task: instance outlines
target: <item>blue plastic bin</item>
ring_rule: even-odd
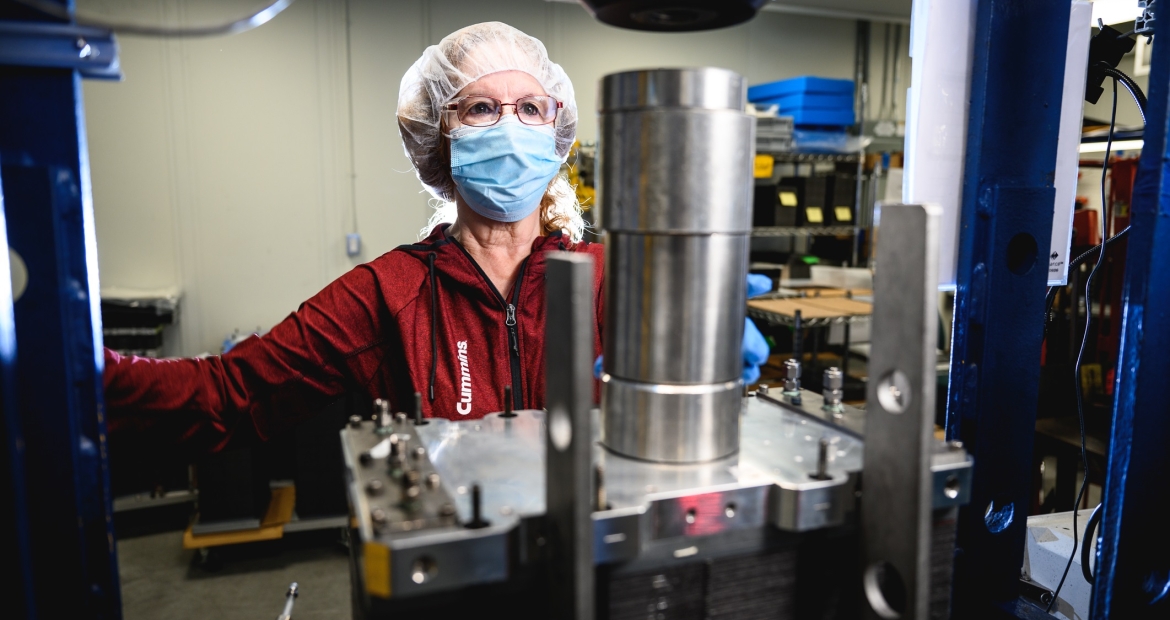
[[[754,102],[765,104],[779,104],[782,113],[788,110],[803,109],[823,109],[836,110],[853,109],[854,101],[852,95],[836,94],[794,93],[764,99]]]
[[[853,98],[854,84],[852,80],[824,78],[812,76],[803,76],[749,87],[748,92],[748,101],[753,102],[762,101],[767,99],[791,94],[808,93],[844,95],[851,99]]]
[[[796,126],[818,125],[823,126],[851,126],[856,122],[853,109],[841,110],[799,109],[785,109],[782,105],[780,114],[792,116]]]

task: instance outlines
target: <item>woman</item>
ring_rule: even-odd
[[[240,433],[264,438],[315,412],[348,389],[389,400],[394,411],[412,410],[415,392],[421,392],[423,415],[470,420],[504,408],[504,387],[511,387],[512,408],[543,408],[545,401],[543,372],[545,252],[559,250],[587,253],[595,258],[596,354],[601,353],[602,246],[581,241],[584,225],[572,188],[558,173],[575,138],[577,111],[571,83],[561,67],[549,60],[543,43],[503,23],[469,25],[428,48],[402,79],[397,116],[406,152],[426,190],[445,204],[431,220],[432,228],[422,242],[398,248],[340,277],[262,337],[251,337],[224,355],[205,359],[155,360],[123,357],[106,350],[105,388],[111,431],[165,427],[200,447],[221,448]]]

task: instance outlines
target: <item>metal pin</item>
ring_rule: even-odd
[[[609,506],[606,495],[604,476],[604,467],[599,464],[594,466],[595,505],[595,510],[600,511],[607,510]]]
[[[512,409],[513,404],[512,391],[512,387],[506,385],[504,388],[504,407],[503,411],[500,415],[500,417],[511,418],[516,416]]]
[[[482,507],[481,486],[477,483],[472,485],[472,520],[465,526],[470,529],[481,529],[491,524],[482,517]]]
[[[827,438],[821,438],[818,447],[818,455],[816,469],[815,473],[809,475],[811,478],[817,480],[830,480],[832,477],[827,472],[830,443]]]
[[[430,422],[423,416],[422,405],[422,395],[418,392],[414,392],[414,400],[413,421],[416,426],[428,424]]]

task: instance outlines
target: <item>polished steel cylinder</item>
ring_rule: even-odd
[[[736,73],[716,68],[633,71],[606,76],[601,82],[597,196],[606,246],[606,269],[602,441],[612,452],[658,462],[702,462],[727,456],[738,450],[742,384],[741,340],[743,335],[752,198],[751,175],[754,153],[754,119],[745,113],[746,81]]]

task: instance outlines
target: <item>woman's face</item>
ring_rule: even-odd
[[[505,104],[515,103],[517,99],[528,96],[547,96],[546,92],[538,81],[530,74],[520,71],[503,71],[487,75],[469,84],[454,97],[453,101],[457,100],[469,95],[484,96],[494,98]],[[462,126],[456,114],[450,113],[446,115],[445,124],[448,129],[452,129]],[[510,106],[503,109],[505,114],[513,114],[514,108]]]

